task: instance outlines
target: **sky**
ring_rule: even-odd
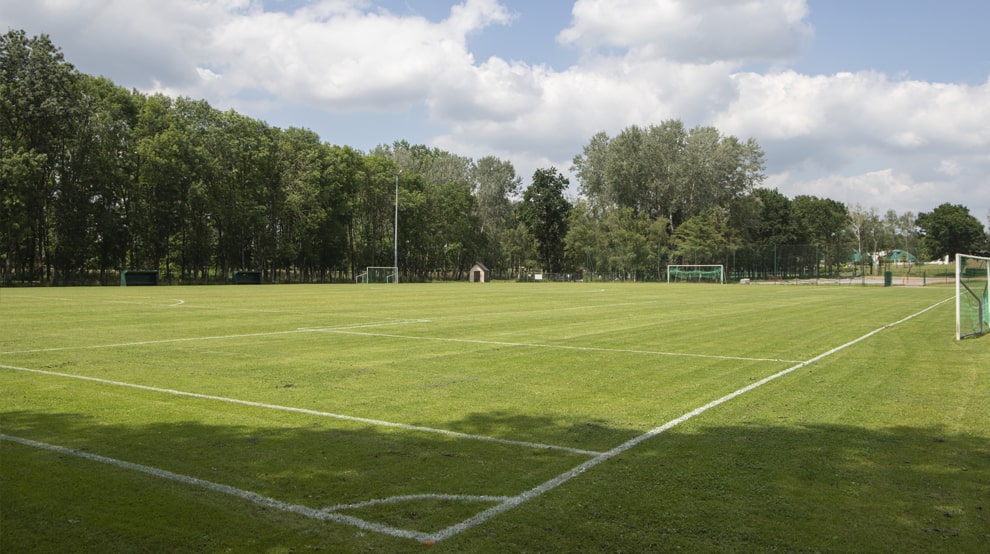
[[[986,225],[990,222],[990,32],[990,1],[973,0],[34,0],[0,0],[0,29],[22,29],[31,36],[46,33],[78,70],[144,92],[205,99],[218,110],[232,109],[280,128],[299,127],[315,130],[325,142],[366,150],[401,139],[476,159],[491,155],[513,163],[525,186],[537,168],[555,167],[572,178],[571,195],[579,190],[570,170],[574,158],[598,131],[614,137],[624,128],[680,119],[687,127],[714,126],[724,134],[758,141],[766,155],[766,185],[790,197],[808,194],[881,213],[929,212],[944,203],[961,204]]]

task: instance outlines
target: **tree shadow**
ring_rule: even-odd
[[[492,522],[487,536],[512,537],[506,550],[525,549],[532,543],[554,544],[557,551],[700,552],[985,552],[990,540],[990,438],[973,434],[954,434],[939,426],[874,429],[843,425],[752,425],[728,426],[684,426],[655,437],[568,484],[566,493],[546,495]],[[456,547],[468,551],[491,551],[478,542],[476,534],[454,538]]]
[[[763,423],[731,426],[686,425],[654,437],[550,491],[445,542],[455,551],[811,551],[982,551],[990,537],[990,438],[950,433],[942,427],[869,429],[840,425],[772,425]],[[229,425],[185,421],[142,425],[111,424],[87,414],[21,411],[2,414],[3,433],[170,471],[315,509],[352,504],[339,512],[378,524],[428,534],[465,520],[496,503],[477,498],[519,495],[585,462],[589,455],[299,416],[289,422]],[[31,541],[59,550],[59,529],[50,518],[35,520],[41,504],[54,513],[79,513],[95,533],[93,550],[122,548],[102,535],[135,540],[133,551],[157,550],[144,540],[179,548],[188,533],[174,531],[177,526],[212,529],[221,550],[248,536],[270,545],[332,543],[399,552],[417,543],[340,525],[305,523],[295,514],[254,513],[252,503],[118,468],[94,469],[94,464],[61,453],[43,452],[4,441],[0,480],[2,505],[4,552]],[[546,417],[477,412],[451,424],[453,431],[480,433],[522,428],[574,437],[588,432],[594,440],[614,438],[613,447],[639,432],[592,423],[565,427]],[[212,502],[253,521],[277,521],[291,531],[257,531],[266,525],[255,522],[256,529],[212,528],[205,522],[183,520]],[[68,481],[72,487],[102,487],[111,493],[93,504],[118,519],[159,520],[163,530],[124,530],[87,510],[91,498],[58,489]],[[135,491],[154,497],[182,494],[182,502],[150,509],[133,505]],[[42,475],[53,467],[69,476],[51,486]],[[406,496],[408,501],[368,505],[361,502]],[[469,501],[417,494],[473,496]]]
[[[353,516],[371,523],[423,534],[435,532],[460,522],[497,503],[498,499],[517,495],[588,460],[592,454],[530,444],[485,439],[479,435],[508,436],[512,430],[536,430],[540,436],[573,437],[562,447],[581,448],[581,433],[567,430],[549,417],[475,413],[450,425],[450,431],[480,436],[473,438],[294,414],[252,421],[252,425],[209,424],[198,421],[176,421],[139,424],[111,423],[106,417],[80,413],[45,413],[33,411],[4,412],[1,433],[226,486],[288,504]],[[149,476],[151,489],[174,487],[175,483]],[[3,513],[15,519],[18,503],[4,501]],[[602,442],[610,431],[602,426],[588,426]],[[0,443],[5,452],[18,451],[26,446],[6,441]],[[86,479],[88,461],[77,460],[79,479]],[[69,464],[70,453],[56,450],[51,457]],[[32,533],[19,518],[19,533]],[[37,529],[34,538],[50,534],[48,530]],[[634,431],[616,431],[618,437],[628,436]],[[40,491],[40,495],[58,495],[58,491]]]

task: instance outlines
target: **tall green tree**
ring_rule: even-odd
[[[399,169],[391,158],[376,154],[365,156],[363,171],[358,182],[354,204],[355,213],[352,228],[352,241],[354,245],[355,266],[359,269],[369,266],[393,266],[394,242],[393,238],[394,230],[395,189],[397,174],[399,188],[400,234],[398,247],[401,255],[406,254],[402,246],[412,228],[407,224],[414,198],[406,197],[409,193],[409,187],[416,175],[404,173],[398,176]]]
[[[971,215],[968,208],[957,204],[943,203],[931,212],[923,212],[918,215],[916,222],[921,231],[921,241],[924,254],[930,258],[940,258],[946,256],[953,256],[957,253],[969,254],[986,252],[988,247],[987,235],[981,222],[975,217]]]
[[[727,209],[721,208],[713,208],[705,213],[693,217],[682,224],[671,237],[674,258],[685,264],[708,264],[717,263],[726,251],[739,246],[729,225],[729,213]]]
[[[569,266],[576,268],[584,268],[589,274],[585,277],[589,279],[608,270],[608,255],[607,242],[603,231],[601,218],[595,214],[595,210],[587,199],[578,199],[573,205],[568,217],[568,230],[565,240],[565,253]]]
[[[882,238],[882,221],[876,208],[865,209],[857,203],[849,212],[850,227],[856,239],[856,250],[861,257],[862,263],[869,265],[871,274],[874,269],[874,256],[879,252]]]
[[[682,220],[678,212],[682,207],[679,194],[685,189],[686,170],[684,154],[689,134],[679,120],[669,120],[658,125],[645,128],[633,126],[623,130],[610,144],[605,170],[606,190],[610,191],[613,206],[620,208],[631,208],[637,212],[644,212],[652,218],[665,217],[675,225]]]
[[[513,202],[521,187],[521,181],[511,163],[492,156],[487,156],[478,160],[472,170],[474,193],[476,199],[478,220],[482,236],[486,242],[481,258],[491,270],[498,271],[508,269],[508,260],[504,253],[507,249],[506,234],[515,224],[513,217]]]
[[[535,171],[530,185],[524,192],[520,218],[535,238],[538,246],[539,259],[545,270],[553,273],[562,271],[564,266],[564,239],[567,233],[568,216],[572,206],[565,197],[564,192],[569,184],[568,180],[554,168],[542,168]]]
[[[610,210],[603,221],[603,230],[607,239],[608,263],[610,272],[620,275],[622,279],[628,279],[637,280],[639,274],[649,268],[651,256],[659,246],[651,237],[651,221],[646,213],[638,213],[629,208]]]
[[[611,205],[613,200],[607,187],[606,170],[611,139],[605,132],[599,132],[593,136],[580,155],[574,157],[571,169],[578,179],[578,191],[588,202],[592,214],[600,214]]]
[[[79,108],[79,74],[46,34],[28,38],[23,30],[11,30],[0,37],[0,165],[0,174],[3,178],[0,205],[5,222],[0,228],[0,255],[4,256],[5,275],[16,266],[20,273],[30,279],[51,278],[55,262],[53,258],[56,235],[53,229],[54,204],[66,165],[71,158],[70,150]]]
[[[843,203],[830,199],[809,195],[798,195],[792,202],[792,214],[803,243],[816,245],[825,253],[825,265],[833,272],[837,272],[839,264],[851,261],[852,251],[846,251],[847,230],[849,223],[849,211]]]
[[[348,146],[324,146],[320,148],[325,162],[320,173],[320,203],[323,223],[320,228],[318,241],[321,245],[321,264],[326,270],[345,272],[351,281],[355,276],[354,253],[351,230],[354,223],[356,195],[365,171],[364,157],[360,152]]]
[[[397,141],[390,147],[382,145],[376,148],[371,154],[386,157],[391,157],[400,169],[407,174],[412,173],[420,175],[428,182],[442,184],[453,182],[465,185],[471,185],[473,163],[471,159],[453,154],[438,148],[433,148],[423,145],[412,145],[405,141]]]
[[[128,211],[132,222],[132,244],[128,264],[129,268],[163,269],[168,278],[172,277],[173,267],[177,266],[183,274],[193,263],[184,255],[202,245],[197,241],[209,241],[210,245],[216,239],[197,223],[207,222],[215,210],[213,206],[215,198],[210,189],[218,170],[214,159],[206,148],[206,135],[214,129],[214,111],[206,102],[180,98],[175,100],[157,94],[145,102],[139,115],[137,146],[139,158],[139,173],[129,201]],[[211,222],[209,232],[215,232],[216,222]],[[206,262],[198,259],[197,266]]]
[[[233,269],[262,269],[269,254],[273,249],[264,238],[266,223],[266,183],[274,178],[275,156],[275,144],[272,138],[272,130],[267,124],[230,111],[221,113],[201,104],[194,111],[197,117],[208,118],[208,131],[203,137],[203,151],[209,170],[203,177],[206,183],[209,201],[210,218],[216,234],[217,247],[215,253],[217,265],[224,280]]]
[[[664,216],[673,228],[685,220],[714,208],[741,209],[736,205],[764,180],[764,154],[755,140],[741,141],[735,137],[722,135],[714,127],[698,127],[688,131],[679,120],[670,120],[648,127],[630,126],[611,139],[604,133],[596,134],[585,148],[583,154],[575,157],[573,168],[580,181],[579,191],[587,197],[595,211],[602,215],[608,207],[629,208],[638,213],[644,213],[654,220]]]
[[[55,259],[59,269],[57,274],[66,280],[79,277],[88,269],[98,269],[103,282],[108,272],[124,266],[127,247],[127,230],[124,203],[137,162],[131,129],[136,125],[141,96],[116,85],[104,78],[95,78],[83,75],[79,81],[80,103],[70,143],[72,153],[63,168],[57,197],[54,202]]]
[[[482,238],[476,200],[469,187],[456,182],[448,182],[444,184],[432,184],[426,188],[429,202],[427,216],[430,222],[428,235],[431,239],[429,247],[432,270],[439,271],[443,278],[461,279],[481,250]]]

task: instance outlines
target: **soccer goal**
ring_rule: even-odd
[[[667,265],[667,282],[703,282],[724,284],[724,265]]]
[[[988,309],[988,283],[990,283],[990,258],[960,254],[956,254],[956,331],[957,339],[985,334],[990,330],[990,309]]]
[[[357,281],[360,283],[398,283],[398,267],[367,267],[366,272],[358,276]]]

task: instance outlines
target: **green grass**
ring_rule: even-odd
[[[983,552],[990,543],[990,349],[985,338],[955,341],[951,301],[797,369],[607,458],[596,457],[708,403],[934,305],[952,295],[950,287],[720,286],[711,285],[498,283],[377,286],[152,287],[0,290],[0,433],[236,488],[287,503],[317,509],[354,503],[339,513],[410,534],[400,537],[340,522],[313,519],[206,488],[19,442],[0,441],[0,552],[189,552],[422,551],[423,541],[507,499],[531,491],[592,459],[599,464],[507,510],[440,537],[433,549],[452,552],[663,552],[668,551]],[[406,501],[370,504],[365,501],[408,496]]]

